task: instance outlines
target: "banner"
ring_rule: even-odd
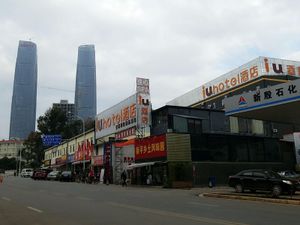
[[[166,141],[166,136],[164,135],[161,135],[157,136],[153,136],[141,139],[136,139],[135,146],[135,159],[136,161],[140,160],[149,159],[162,158],[167,156]]]

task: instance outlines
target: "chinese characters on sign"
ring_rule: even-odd
[[[121,139],[131,136],[136,135],[136,128],[134,127],[118,132],[117,134],[116,132],[115,138],[117,139]]]
[[[141,78],[136,78],[136,92],[139,93],[150,94],[149,87],[149,79]]]
[[[154,136],[142,139],[137,139],[135,145],[135,161],[140,160],[158,158],[162,158],[167,156],[166,145],[166,139],[165,135],[161,135],[159,136]]]
[[[74,158],[74,161],[91,160],[91,157],[93,149],[93,145],[89,140],[85,140],[82,144],[78,143],[78,147],[76,152],[75,150]]]
[[[297,87],[295,84],[290,84],[286,87],[278,87],[274,90],[266,90],[262,91],[258,90],[253,96],[253,101],[255,102],[259,102],[263,100],[268,100],[273,98],[274,97],[289,97],[285,95],[290,95],[295,94],[298,92]],[[261,97],[261,92],[263,93]]]

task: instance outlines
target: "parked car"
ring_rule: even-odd
[[[37,180],[45,180],[47,179],[47,175],[52,171],[48,170],[41,170],[43,169],[34,171],[33,176],[32,174],[32,179]]]
[[[47,176],[47,180],[59,180],[61,173],[61,171],[54,171],[50,172]]]
[[[31,168],[26,168],[22,169],[20,176],[23,177],[31,177],[33,174],[33,169]]]
[[[70,182],[71,180],[71,182],[75,181],[75,177],[73,173],[71,172],[73,171],[63,171],[60,176],[60,181],[66,181]]]
[[[284,170],[286,171],[281,171],[277,173],[284,178],[287,178],[293,180],[297,183],[296,186],[296,190],[299,191],[300,191],[300,174],[296,173],[295,171],[289,170]]]
[[[277,173],[273,171],[267,170],[261,170],[255,169],[257,170],[246,170],[242,171],[235,175],[229,177],[228,183],[230,187],[233,187],[239,193],[244,192],[244,190],[250,190],[252,193],[258,190],[263,191],[271,192],[273,197],[277,197],[284,192],[293,193],[297,184],[292,180],[282,177]]]

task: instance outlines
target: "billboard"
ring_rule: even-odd
[[[44,146],[53,146],[58,145],[60,144],[62,140],[62,136],[60,135],[44,135],[40,136],[42,137],[42,142]]]
[[[97,115],[95,120],[96,136],[97,139],[113,134],[119,133],[126,130],[132,131],[134,130],[129,128],[137,128],[137,129],[149,126],[151,123],[151,104],[149,90],[149,79],[137,78],[137,92],[133,95],[124,100],[112,107],[104,111]],[[124,136],[122,133],[120,136]]]
[[[298,101],[300,100],[300,79],[276,85],[266,88],[258,89],[255,91],[249,92],[242,94],[230,97],[223,100],[225,108],[225,115],[228,116],[233,115],[236,113],[265,108],[267,107],[274,106],[291,102]]]
[[[288,60],[265,57],[259,57],[225,74],[181,96],[167,103],[167,105],[174,105],[187,106],[192,105],[198,102],[206,99],[221,93],[224,93],[234,88],[253,81],[259,77],[264,76],[277,76],[288,75],[293,76],[300,77],[300,62]]]
[[[166,136],[164,135],[161,135],[157,136],[153,136],[141,139],[136,139],[135,144],[135,160],[137,161],[141,161],[158,158],[162,158],[167,156],[166,141]]]

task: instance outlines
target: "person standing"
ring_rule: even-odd
[[[121,175],[122,185],[123,186],[127,186],[127,181],[126,183],[127,178],[126,171],[124,170]]]

